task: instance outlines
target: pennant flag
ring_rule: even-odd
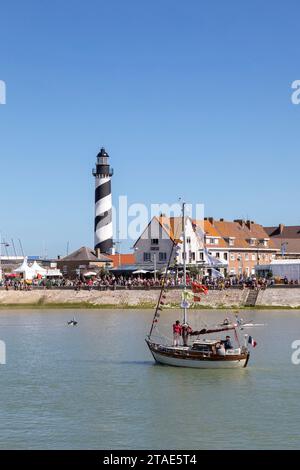
[[[197,282],[192,282],[192,289],[193,293],[204,293],[206,296],[208,292],[208,287]]]
[[[183,302],[184,300],[188,301],[189,300],[193,300],[194,296],[193,293],[186,290],[185,289],[182,293],[182,298]]]
[[[252,336],[249,336],[248,341],[248,343],[252,345],[252,346],[254,349],[257,345],[257,343]]]

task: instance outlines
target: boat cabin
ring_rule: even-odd
[[[191,350],[196,351],[207,354],[211,354],[220,356],[241,354],[241,350],[240,348],[232,349],[225,350],[225,349],[220,340],[200,339],[202,340],[196,340],[193,344]]]
[[[192,348],[192,350],[208,353],[209,352],[216,352],[217,345],[221,344],[219,343],[221,342],[217,340],[201,339],[202,340],[197,340],[193,343]]]

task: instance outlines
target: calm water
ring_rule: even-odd
[[[7,365],[0,367],[0,449],[7,449],[148,449],[163,449],[300,448],[299,436],[300,422],[300,367],[291,364],[291,342],[300,338],[300,312],[285,311],[243,312],[242,317],[267,323],[267,327],[250,330],[260,345],[252,352],[249,368],[242,370],[211,371],[173,368],[155,365],[144,341],[152,316],[152,311],[125,310],[79,311],[11,311],[0,311],[0,337],[7,344]],[[204,311],[202,317],[211,321],[224,319],[224,312]],[[175,318],[173,310],[163,314],[162,329]],[[76,328],[65,326],[73,314],[80,323]],[[200,326],[197,312],[192,326]]]

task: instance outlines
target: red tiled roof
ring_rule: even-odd
[[[264,228],[277,248],[281,250],[282,244],[285,244],[285,250],[287,254],[300,254],[300,226],[288,226],[282,225],[275,227],[264,227]]]
[[[217,230],[223,238],[235,238],[234,247],[241,248],[254,248],[250,244],[250,239],[252,238],[261,241],[259,240],[269,239],[269,235],[267,233],[264,229],[262,225],[252,222],[246,223],[242,221],[235,221],[231,222],[227,221],[218,221],[214,221],[214,225]],[[272,240],[268,240],[268,244],[267,248],[275,249],[275,246]],[[261,245],[259,248],[263,248]]]
[[[113,267],[117,267],[121,265],[121,266],[126,265],[133,265],[136,263],[136,259],[134,254],[115,254],[113,255],[106,255],[112,260],[113,264]]]

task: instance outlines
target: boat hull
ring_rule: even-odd
[[[232,356],[220,356],[206,357],[195,353],[191,353],[186,350],[173,348],[160,348],[160,346],[150,342],[151,341],[146,340],[149,348],[156,362],[161,364],[178,367],[196,368],[205,369],[222,369],[243,368],[247,367],[250,354],[248,353]]]

